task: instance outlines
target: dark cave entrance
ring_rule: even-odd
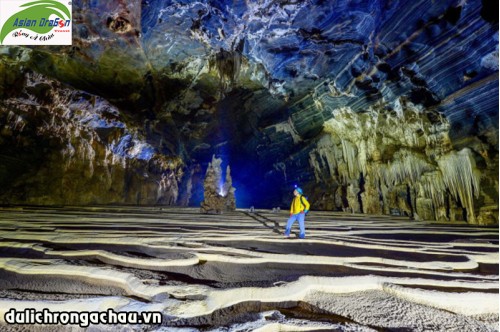
[[[202,166],[201,174],[203,180],[208,163],[213,155],[222,159],[223,179],[226,174],[226,166],[230,165],[233,185],[236,189],[236,203],[238,208],[249,208],[253,206],[257,208],[270,208],[280,206],[283,188],[287,185],[284,178],[277,172],[273,172],[273,164],[278,161],[279,155],[275,159],[271,159],[259,149],[255,142],[263,139],[259,136],[261,128],[269,121],[269,117],[263,118],[259,112],[252,109],[252,102],[245,102],[254,97],[253,91],[241,89],[233,89],[224,99],[220,101],[216,108],[214,134],[207,136],[207,142],[212,148],[202,154],[197,154],[195,158]],[[202,188],[193,188],[193,193],[190,205],[198,206],[203,197],[197,192]],[[279,113],[273,116],[282,117]]]

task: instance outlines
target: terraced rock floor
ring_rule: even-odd
[[[498,331],[498,274],[498,228],[474,227],[463,224],[442,224],[411,221],[405,218],[312,211],[307,219],[307,239],[297,239],[297,224],[290,239],[281,236],[287,217],[286,212],[276,213],[260,209],[253,213],[243,210],[221,215],[201,215],[198,209],[147,207],[67,207],[61,208],[5,207],[0,209],[0,326],[1,330],[66,331],[418,331]],[[3,315],[12,308],[23,310],[27,308],[82,311],[103,311],[111,308],[117,311],[160,311],[164,317],[161,325],[92,325],[85,329],[78,326],[7,325]]]

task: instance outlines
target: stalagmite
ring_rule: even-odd
[[[348,185],[347,190],[347,200],[349,204],[349,206],[350,212],[355,213],[360,213],[361,209],[358,198],[359,191],[360,191],[358,186],[356,182],[352,182]]]
[[[201,212],[206,213],[222,213],[225,211],[235,211],[236,205],[234,193],[236,189],[232,185],[232,179],[230,173],[230,166],[227,167],[225,183],[222,183],[222,168],[221,170],[222,158],[217,158],[214,155],[211,162],[208,166],[204,181],[204,199],[201,204]]]
[[[225,182],[223,186],[223,194],[226,198],[226,210],[230,211],[234,211],[236,208],[235,191],[237,190],[232,186],[232,182],[231,171],[229,164],[226,169],[226,177]]]
[[[365,179],[364,191],[361,195],[362,202],[363,212],[369,214],[382,214],[383,210],[382,209],[383,205],[380,199],[380,194],[375,183],[374,184],[370,177]]]

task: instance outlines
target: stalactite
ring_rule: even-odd
[[[19,133],[22,133],[26,123],[22,116],[18,115],[11,111],[10,110],[7,116],[7,122],[12,130]]]
[[[458,152],[454,151],[438,159],[438,164],[443,176],[443,181],[448,189],[455,199],[459,199],[462,204],[467,210],[467,218],[470,223],[475,223],[476,219],[474,208],[474,198],[479,196],[480,175],[475,166],[475,162],[471,152],[469,149],[466,148]]]
[[[357,161],[358,159],[358,164],[360,172],[367,174],[367,153],[368,155],[367,148],[367,144],[366,140],[361,140],[358,144],[357,148],[358,156]]]
[[[66,145],[61,151],[62,156],[65,161],[64,166],[65,169],[68,169],[70,166],[73,159],[74,154],[75,156],[76,151],[74,147],[69,140]]]
[[[355,179],[359,176],[359,165],[357,155],[357,149],[355,145],[349,141],[345,140],[341,140],[344,160],[347,165],[348,174],[344,174],[344,178]]]
[[[237,80],[240,74],[242,62],[242,56],[241,52],[237,50],[233,50],[227,51],[221,48],[217,53],[213,55],[209,62],[209,70],[215,68],[219,77],[219,81],[221,92],[224,92],[228,87],[232,87]]]
[[[424,160],[424,157],[420,158],[416,156],[413,153],[403,150],[394,155],[393,160],[385,167],[381,167],[379,175],[382,180],[388,187],[400,183],[406,183],[415,184],[423,173],[434,169],[435,168]]]
[[[311,151],[309,155],[309,164],[313,170],[314,171],[315,179],[316,183],[324,182],[328,179],[323,178],[321,170],[325,168],[322,164],[321,160],[322,160],[320,156],[318,156],[316,151]],[[286,182],[286,178],[285,176],[285,180]],[[317,160],[319,159],[320,161]]]
[[[329,138],[321,138],[309,155],[309,163],[314,170],[315,181],[323,183],[332,183],[332,187],[339,185],[346,186],[350,210],[356,210],[358,204],[354,198],[357,194],[356,184],[360,182],[360,174],[366,181],[361,193],[364,213],[386,213],[402,213],[419,218],[431,220],[460,220],[460,204],[467,210],[468,222],[475,223],[478,213],[474,211],[474,198],[479,196],[479,176],[475,170],[475,163],[470,150],[454,151],[449,135],[450,125],[447,119],[440,113],[427,111],[420,105],[415,105],[402,98],[398,98],[388,107],[383,103],[371,107],[364,112],[356,113],[348,107],[332,108],[333,118],[324,123],[324,132]],[[320,104],[324,110],[329,110],[331,97],[319,94],[313,98],[317,108]],[[377,206],[381,200],[383,207]]]
[[[443,219],[442,215],[439,211],[446,206],[446,187],[444,183],[442,174],[439,170],[435,170],[437,171],[428,172],[422,175],[418,183],[417,213],[422,216],[432,214],[435,220]],[[422,211],[420,207],[422,206],[421,201],[427,199],[433,204],[426,209],[430,209],[430,211]],[[445,212],[444,219],[448,219]]]
[[[315,173],[315,177],[317,182],[323,181],[324,182],[328,182],[328,180],[336,178],[338,164],[337,160],[342,158],[342,152],[338,149],[333,140],[331,135],[326,135],[328,136],[323,136],[317,144],[316,148],[309,153],[309,162]],[[327,174],[323,174],[325,169],[327,170]]]
[[[442,173],[438,171],[433,172],[425,174],[421,179],[420,183],[421,187],[420,187],[426,197],[430,197],[432,200],[435,206],[441,206],[445,205],[445,197],[446,187],[443,180]]]

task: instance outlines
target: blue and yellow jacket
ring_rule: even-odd
[[[290,214],[296,214],[306,211],[304,210],[309,210],[310,206],[310,204],[304,196],[300,195],[299,196],[295,196],[292,202],[290,210]]]

